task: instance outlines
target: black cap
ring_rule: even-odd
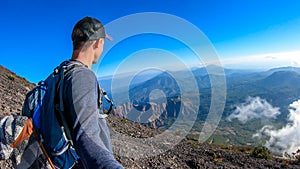
[[[98,20],[94,18],[88,16],[84,18],[77,22],[73,29],[72,37],[72,41],[75,42],[80,42],[84,41],[97,40],[101,38],[106,38],[110,40],[112,40],[112,38],[105,33],[105,30],[103,24]],[[78,29],[80,30],[82,34],[77,34],[74,32],[79,30]]]

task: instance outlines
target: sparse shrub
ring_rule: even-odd
[[[251,154],[252,150],[252,147],[246,146],[238,146],[237,149],[239,151],[246,154]]]
[[[129,122],[128,121],[126,118],[122,118],[121,121],[125,123]]]
[[[196,148],[197,147],[196,143],[193,143],[191,144],[192,148]]]
[[[284,155],[285,159],[282,161],[283,165],[288,165],[292,163],[298,163],[299,165],[300,161],[300,150],[299,148],[296,152],[292,152],[291,154],[287,152],[284,153]]]
[[[299,149],[295,152],[293,152],[291,157],[289,158],[294,159],[298,162],[300,162],[300,149]],[[286,152],[286,154],[287,154],[287,153]]]
[[[284,157],[290,159],[291,161],[293,157],[292,156],[292,155],[287,152],[285,152],[284,155]],[[294,154],[293,152],[292,154]]]
[[[287,159],[284,159],[282,162],[282,163],[284,166],[288,166],[290,164],[291,160]]]
[[[181,130],[176,130],[175,133],[176,135],[181,136],[183,133],[183,131]]]
[[[222,156],[221,158],[219,154],[218,156],[216,153],[213,153],[213,162],[218,163],[222,162],[223,158],[222,160]]]
[[[11,79],[9,80],[14,81],[15,80],[14,76],[10,75],[7,75],[8,79]]]
[[[189,140],[198,141],[199,141],[199,138],[197,136],[193,135],[189,135],[185,137]]]
[[[295,157],[299,163],[300,161],[300,150],[299,148],[296,152]]]
[[[272,158],[271,153],[269,149],[265,147],[256,147],[251,151],[250,156],[257,158],[269,160]]]

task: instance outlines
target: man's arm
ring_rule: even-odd
[[[109,133],[106,123],[105,119],[99,119],[98,96],[98,90],[96,78],[93,72],[86,68],[80,68],[72,73],[67,89],[67,95],[69,102],[70,113],[72,121],[72,136],[75,146],[76,150],[80,157],[83,164],[89,168],[122,168],[118,162],[114,159],[112,151]]]

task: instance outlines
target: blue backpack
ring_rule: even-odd
[[[57,168],[66,169],[72,168],[80,159],[74,148],[74,145],[72,141],[70,129],[69,129],[64,115],[63,92],[64,78],[67,74],[72,72],[77,67],[83,66],[79,63],[75,62],[68,63],[64,61],[61,65],[55,68],[53,73],[48,76],[46,80],[40,81],[37,86],[28,93],[27,93],[22,110],[22,116],[9,116],[3,120],[1,120],[0,127],[3,125],[4,131],[0,131],[0,136],[4,140],[0,139],[0,160],[7,159],[13,150],[12,149],[18,147],[18,151],[25,151],[24,143],[29,142],[28,137],[30,139],[33,133],[35,139],[40,146],[40,151],[41,149],[49,164],[44,163],[40,165],[49,165],[53,169]],[[99,100],[98,104],[102,105],[102,98],[103,96],[110,105],[108,111],[104,110],[107,115],[112,111],[113,103],[107,96],[106,92],[98,86],[98,94]],[[14,130],[13,134],[10,132],[6,132],[5,128],[10,128]],[[39,157],[35,160],[31,160],[31,162],[36,161]],[[34,156],[37,154],[31,154]]]
[[[33,123],[34,133],[39,144],[51,167],[54,168],[68,169],[73,167],[79,159],[79,157],[76,152],[72,141],[70,131],[67,126],[65,118],[63,114],[64,110],[63,99],[63,88],[64,78],[66,73],[70,73],[75,67],[80,65],[75,63],[67,65],[63,62],[60,66],[56,67],[53,73],[44,81],[40,81],[36,87],[27,94],[24,102],[22,111],[22,115],[29,117]]]

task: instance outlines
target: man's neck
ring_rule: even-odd
[[[93,55],[91,52],[86,51],[84,52],[75,50],[74,52],[73,50],[72,59],[73,60],[75,60],[79,61],[84,64],[88,66],[88,68],[90,68],[91,70]]]

